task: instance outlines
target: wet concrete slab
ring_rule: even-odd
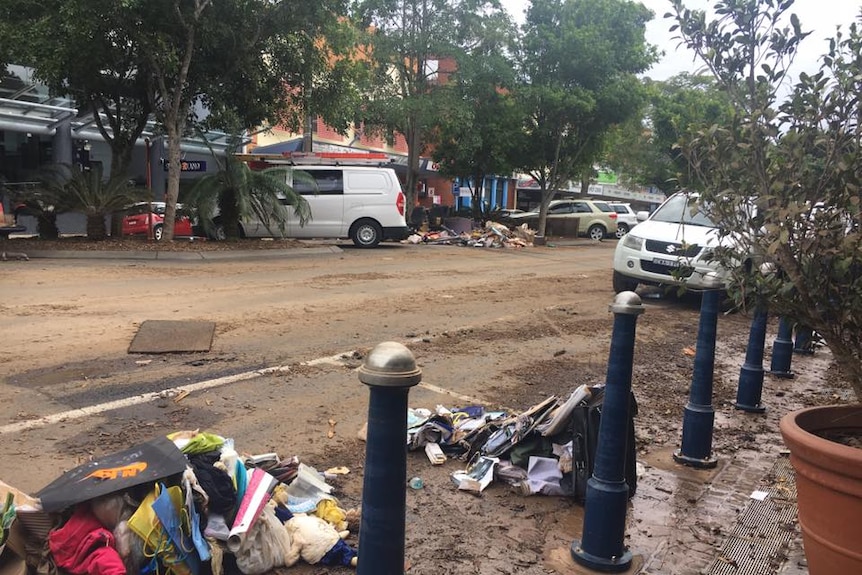
[[[212,345],[215,329],[215,322],[181,320],[177,321],[165,320],[146,320],[141,325],[129,347],[129,353],[155,354],[161,353],[200,352],[209,351]]]

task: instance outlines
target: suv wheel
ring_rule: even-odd
[[[620,239],[627,234],[629,230],[629,226],[624,223],[620,223],[619,222],[618,227],[616,234],[615,234],[618,239]]]
[[[605,228],[599,224],[595,224],[589,227],[587,234],[589,238],[593,240],[598,241],[603,240],[606,234]]]
[[[625,291],[635,291],[640,283],[636,280],[628,277],[614,270],[612,278],[612,284],[614,292],[618,294]]]
[[[163,238],[164,234],[163,225],[158,225],[153,228],[153,237],[155,241],[161,241]]]

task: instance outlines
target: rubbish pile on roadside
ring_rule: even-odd
[[[343,510],[326,479],[349,472],[345,467],[333,468],[322,473],[300,462],[296,456],[284,461],[275,453],[242,457],[234,448],[233,441],[211,433],[188,430],[157,438],[123,451],[98,458],[61,475],[33,497],[0,482],[0,496],[7,497],[15,518],[4,531],[0,574],[24,574],[30,569],[42,573],[66,572],[80,574],[121,575],[128,573],[179,575],[219,574],[237,569],[245,575],[258,575],[302,561],[312,564],[357,566],[357,550],[345,541],[359,526],[359,510]]]
[[[483,227],[459,233],[443,226],[437,231],[431,231],[420,234],[413,234],[403,241],[403,243],[420,244],[434,244],[457,245],[472,247],[499,248],[519,248],[532,246],[536,233],[525,224],[512,229],[503,224],[491,221],[487,221]]]
[[[604,393],[604,385],[581,385],[566,398],[551,396],[521,413],[512,415],[502,411],[486,411],[480,406],[470,406],[452,410],[439,405],[434,412],[427,409],[409,409],[408,414],[407,446],[412,452],[424,449],[432,465],[443,463],[449,457],[468,462],[466,468],[452,473],[450,477],[458,489],[478,494],[495,481],[506,483],[525,495],[537,494],[574,497],[582,502],[586,491],[586,483],[592,472]],[[633,421],[630,421],[626,467],[626,478],[631,496],[635,493],[637,478]],[[632,396],[631,412],[633,418],[636,405]]]

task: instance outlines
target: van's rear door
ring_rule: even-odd
[[[397,198],[400,187],[394,172],[390,169],[355,169],[345,168],[346,187],[344,209],[344,221],[345,227],[342,235],[348,235],[350,226],[360,218],[369,218],[375,220],[384,228],[399,225],[398,217]],[[402,220],[400,225],[405,225]]]
[[[305,174],[296,174],[293,178],[293,189],[303,195],[310,205],[312,217],[304,226],[300,226],[299,218],[295,215],[292,206],[285,206],[288,212],[288,236],[296,238],[329,237],[342,237],[344,202],[344,180],[343,169],[339,168],[325,169],[304,169],[300,167],[294,170]],[[308,175],[313,179],[313,183],[309,179]]]

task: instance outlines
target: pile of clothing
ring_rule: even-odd
[[[50,518],[50,526],[41,532],[30,532],[31,547],[43,548],[27,561],[40,572],[56,572],[58,568],[71,574],[106,575],[144,574],[195,575],[209,572],[220,575],[234,565],[244,575],[258,575],[302,561],[313,564],[357,566],[357,550],[344,540],[359,523],[359,510],[342,510],[325,476],[293,457],[284,461],[275,453],[241,457],[230,439],[208,432],[181,431],[90,462],[60,476],[36,495],[40,508],[19,510],[19,517],[30,519],[35,515]]]

